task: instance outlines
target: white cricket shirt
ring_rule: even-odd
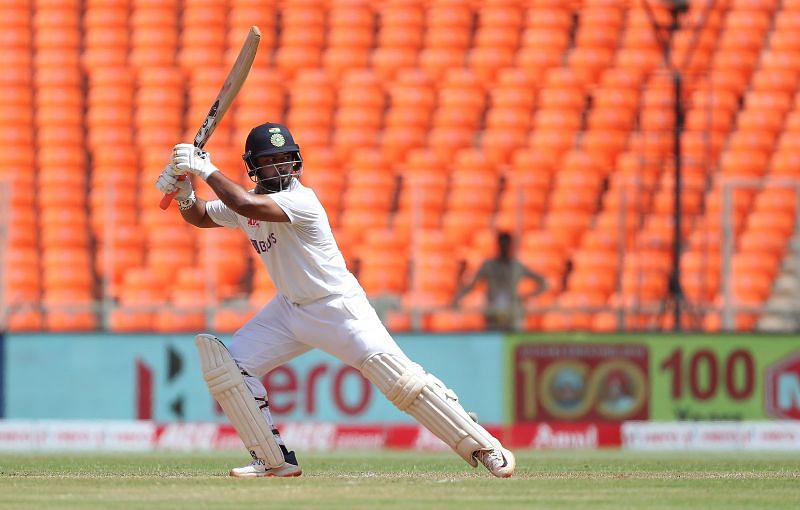
[[[220,200],[206,202],[206,211],[213,221],[222,226],[241,229],[248,237],[252,246],[266,266],[278,292],[284,295],[293,303],[306,304],[334,294],[348,295],[360,289],[358,282],[348,269],[333,236],[326,212],[314,192],[294,179],[290,189],[268,195],[284,210],[290,222],[270,222],[262,220],[251,220],[231,210]]]

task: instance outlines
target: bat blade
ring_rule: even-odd
[[[257,26],[252,26],[236,59],[205,119],[195,136],[193,143],[194,147],[203,148],[232,103],[245,81],[252,66],[261,37],[261,32]],[[175,194],[171,193],[163,196],[160,203],[161,209],[167,209]],[[180,176],[181,181],[186,176]]]

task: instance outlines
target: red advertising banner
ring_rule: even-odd
[[[515,420],[520,422],[543,421],[619,422],[625,420],[644,420],[649,418],[649,355],[647,346],[635,343],[616,344],[594,343],[525,343],[517,346],[514,352],[515,382],[514,414]]]
[[[518,423],[506,428],[503,444],[510,448],[555,449],[590,449],[614,447],[619,447],[621,443],[621,425],[617,423]]]
[[[0,420],[0,451],[241,451],[245,454],[243,445],[234,428],[228,424],[198,422],[188,423],[157,423],[150,421],[113,422]],[[369,424],[340,424],[328,422],[287,422],[279,425],[284,440],[294,448],[303,451],[383,449],[409,449],[425,451],[450,451],[449,447],[421,425],[413,424],[391,423]],[[502,441],[506,447],[514,449],[593,449],[601,447],[618,447],[621,443],[620,425],[616,423],[529,423],[506,426],[486,425],[487,430]]]
[[[800,420],[800,352],[796,352],[765,368],[765,410],[767,415],[775,418]]]

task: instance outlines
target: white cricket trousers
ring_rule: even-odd
[[[346,296],[333,295],[305,305],[292,304],[285,296],[278,294],[249,321],[234,334],[229,346],[229,350],[234,360],[252,376],[260,377],[277,367],[313,348],[318,348],[336,357],[345,363],[358,369],[364,360],[374,353],[388,353],[407,358],[383,325],[363,291]]]

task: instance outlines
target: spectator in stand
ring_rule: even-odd
[[[484,312],[487,330],[517,331],[521,329],[525,313],[525,301],[542,293],[547,289],[547,283],[544,277],[528,268],[513,256],[513,238],[508,232],[500,232],[497,239],[498,245],[498,252],[497,256],[484,261],[470,283],[461,287],[457,292],[453,302],[453,307],[458,307],[462,298],[472,290],[479,281],[486,281],[486,300]],[[527,296],[520,296],[517,285],[526,278],[536,281],[536,289]]]

